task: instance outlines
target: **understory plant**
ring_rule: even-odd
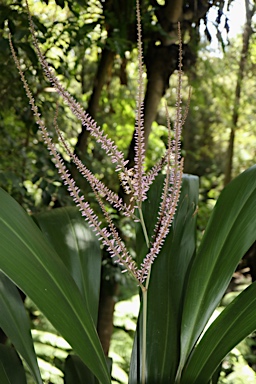
[[[6,192],[0,189],[0,267],[3,272],[1,276],[1,301],[0,324],[31,371],[37,384],[42,382],[35,355],[27,318],[20,298],[11,280],[33,301],[71,346],[77,355],[71,354],[66,362],[64,371],[65,383],[111,383],[111,370],[103,352],[96,330],[101,266],[99,240],[123,271],[132,275],[140,290],[141,305],[130,365],[129,383],[147,383],[204,384],[216,382],[221,362],[228,352],[256,328],[256,286],[254,282],[231,302],[215,320],[208,324],[225,291],[240,260],[256,239],[256,167],[252,167],[239,176],[223,190],[213,211],[198,250],[196,239],[196,224],[198,193],[198,177],[182,174],[183,162],[180,149],[181,131],[189,107],[182,113],[181,103],[182,57],[181,35],[178,28],[180,47],[175,121],[172,132],[167,108],[168,144],[165,155],[146,173],[143,121],[143,62],[139,0],[136,4],[138,28],[138,87],[135,130],[135,166],[131,169],[124,155],[113,142],[63,87],[48,64],[39,46],[29,10],[30,26],[36,51],[47,78],[75,115],[106,152],[118,172],[121,184],[129,199],[128,203],[102,183],[81,161],[72,151],[58,126],[57,112],[53,123],[60,142],[77,169],[89,183],[104,216],[103,224],[70,174],[39,113],[10,39],[10,47],[32,109],[44,140],[62,179],[78,208],[62,208],[38,215],[32,220]],[[108,209],[108,204],[134,221],[136,233],[136,258],[132,257],[114,224]],[[11,355],[6,359],[0,349],[0,373],[1,383],[22,383],[9,366],[21,365],[16,355]]]

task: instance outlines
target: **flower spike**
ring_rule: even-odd
[[[130,201],[134,200],[139,213],[139,217],[135,216],[133,207],[124,203],[122,199],[95,176],[71,150],[59,128],[57,122],[58,108],[54,120],[54,125],[60,142],[78,170],[89,183],[94,195],[105,218],[106,227],[103,226],[95,212],[80,191],[64,164],[63,160],[51,138],[38,110],[14,50],[10,36],[10,45],[13,57],[20,74],[30,104],[43,138],[48,148],[60,175],[69,192],[85,219],[96,234],[112,257],[134,277],[144,293],[147,291],[152,263],[159,253],[168,234],[174,217],[179,199],[182,181],[183,163],[180,146],[181,136],[181,130],[187,116],[189,103],[183,116],[181,107],[182,65],[182,50],[180,26],[178,24],[179,46],[179,58],[178,79],[176,101],[176,112],[172,138],[169,113],[166,105],[166,110],[168,133],[168,146],[165,154],[147,174],[145,170],[145,151],[144,128],[143,95],[144,90],[143,81],[143,59],[141,29],[141,19],[139,5],[139,0],[136,0],[138,47],[138,88],[136,108],[135,131],[135,164],[133,169],[128,169],[123,152],[119,151],[114,143],[85,111],[80,105],[63,87],[53,72],[40,50],[28,5],[26,0],[32,36],[36,51],[47,78],[68,105],[73,114],[81,121],[83,125],[98,142],[115,165],[125,191],[132,195]],[[148,253],[142,262],[139,268],[129,253],[114,224],[104,204],[103,199],[135,222],[140,222],[145,238],[148,249]],[[166,172],[158,214],[154,230],[154,234],[150,242],[148,236],[142,210],[142,202],[147,198],[146,194],[157,175],[165,166]]]
[[[81,121],[83,127],[88,130],[105,151],[107,155],[109,155],[113,164],[116,164],[116,170],[119,171],[121,170],[126,173],[127,171],[127,161],[125,161],[123,153],[117,149],[117,147],[113,141],[109,138],[97,124],[93,119],[82,107],[70,94],[61,84],[53,72],[41,51],[39,46],[34,27],[31,15],[29,8],[28,1],[26,0],[26,4],[28,12],[30,27],[31,32],[35,49],[36,49],[37,55],[47,78],[51,83],[56,90],[65,101],[74,115]]]
[[[112,191],[91,172],[82,162],[78,157],[78,156],[73,153],[72,152],[68,144],[65,140],[62,133],[59,128],[57,122],[57,110],[54,121],[54,126],[58,136],[59,140],[62,144],[70,158],[76,166],[80,173],[88,182],[93,189],[94,189],[111,204],[113,205],[113,207],[121,211],[125,216],[129,217],[134,214],[134,208],[125,204],[122,200],[116,193]]]
[[[136,0],[137,26],[137,32],[138,36],[137,40],[138,52],[138,89],[136,111],[135,138],[135,156],[134,160],[135,164],[134,169],[134,197],[138,204],[146,199],[146,195],[143,182],[145,175],[145,152],[144,129],[144,124],[143,101],[143,93],[144,89],[143,85],[143,55],[142,48],[141,25],[141,18],[140,13],[139,0]]]

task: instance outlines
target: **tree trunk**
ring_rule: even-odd
[[[111,72],[115,56],[115,53],[107,48],[107,45],[102,51],[101,57],[96,74],[94,80],[93,90],[87,108],[87,112],[92,118],[96,119],[97,110],[99,109],[99,105],[101,93],[104,85],[105,84],[110,72]],[[80,132],[74,152],[79,156],[84,153],[87,149],[87,143],[89,135],[88,131],[83,127],[81,132]]]
[[[196,46],[199,39],[199,20],[204,17],[206,13],[212,5],[207,2],[203,2],[194,7],[195,3],[190,7],[185,8],[183,0],[166,0],[164,5],[160,6],[156,0],[151,0],[152,5],[156,8],[155,13],[159,23],[164,33],[156,34],[149,36],[150,41],[148,49],[145,56],[145,63],[147,70],[147,84],[144,102],[144,124],[145,148],[147,148],[148,141],[153,121],[155,121],[159,104],[169,86],[169,79],[172,74],[178,67],[178,53],[179,47],[177,43],[178,37],[178,22],[181,21],[181,28],[183,36],[187,31],[190,36],[190,46],[186,45],[183,46],[183,66],[185,70],[195,63],[196,59],[196,52],[192,50],[194,45]],[[134,134],[129,147],[127,159],[129,160],[129,167],[133,167],[134,163],[134,150],[135,138]],[[191,28],[191,23],[198,26]],[[197,29],[196,32],[192,29]],[[120,193],[121,197],[124,194]]]
[[[118,293],[118,284],[110,280],[101,279],[100,299],[99,304],[98,322],[97,329],[99,336],[103,349],[105,356],[108,356],[111,338],[113,331],[113,318],[114,310],[116,299],[115,299]]]
[[[237,75],[237,79],[233,109],[232,119],[231,124],[229,141],[227,155],[227,162],[224,181],[224,186],[230,182],[232,178],[233,162],[233,158],[235,137],[239,116],[239,109],[240,105],[241,97],[242,84],[245,73],[246,63],[248,55],[249,46],[250,38],[253,32],[252,27],[252,18],[255,12],[255,3],[250,11],[249,4],[249,0],[245,0],[246,14],[246,20],[243,33],[243,41],[238,72]]]
[[[145,148],[147,148],[152,124],[156,118],[160,102],[166,91],[169,87],[169,78],[178,67],[178,53],[179,49],[178,45],[174,44],[167,46],[152,44],[147,53],[145,58],[145,62],[147,70],[147,79],[148,79],[144,101],[144,126]],[[184,69],[188,68],[195,63],[196,57],[187,45],[184,45],[183,50],[183,55]],[[134,159],[135,131],[129,147],[127,159],[129,160],[129,168],[134,167]]]

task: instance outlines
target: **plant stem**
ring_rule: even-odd
[[[142,291],[143,316],[142,333],[142,363],[141,380],[141,384],[145,384],[146,382],[146,350],[147,322],[147,294],[148,290],[146,289]]]
[[[149,248],[150,244],[147,232],[147,229],[146,228],[144,219],[141,207],[141,206],[140,204],[138,208],[139,212],[140,220],[141,224],[145,239],[147,247]]]
[[[142,329],[142,359],[141,378],[141,384],[145,384],[146,382],[146,352],[147,330],[147,298],[148,288],[150,276],[150,270],[147,278],[146,283],[146,284],[142,289],[142,302],[143,308]],[[147,247],[148,249],[150,245],[150,244],[144,219],[142,210],[140,204],[138,209],[139,211],[140,220],[145,239]]]

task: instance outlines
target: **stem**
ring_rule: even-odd
[[[141,384],[145,384],[146,382],[146,351],[147,329],[147,298],[148,288],[150,277],[150,270],[147,278],[146,283],[146,284],[142,289],[142,302],[143,308],[142,329],[142,363],[141,380]],[[138,208],[139,212],[140,220],[146,243],[147,247],[148,249],[150,245],[150,244],[144,219],[143,214],[141,207],[141,204],[138,204]]]
[[[146,347],[147,319],[147,294],[148,290],[146,289],[145,288],[142,292],[143,308],[143,315],[142,334],[142,365],[141,380],[141,384],[145,384],[146,382]]]
[[[147,301],[148,295],[147,297],[151,269],[150,269],[146,282],[144,289],[142,289],[143,310],[143,315],[142,334],[142,369],[141,380],[141,384],[145,384],[146,382],[146,349],[147,329]]]
[[[138,206],[139,213],[141,225],[143,230],[144,235],[147,247],[149,248],[150,244],[147,232],[147,229],[146,228],[144,219],[141,207],[141,204],[139,205]]]

